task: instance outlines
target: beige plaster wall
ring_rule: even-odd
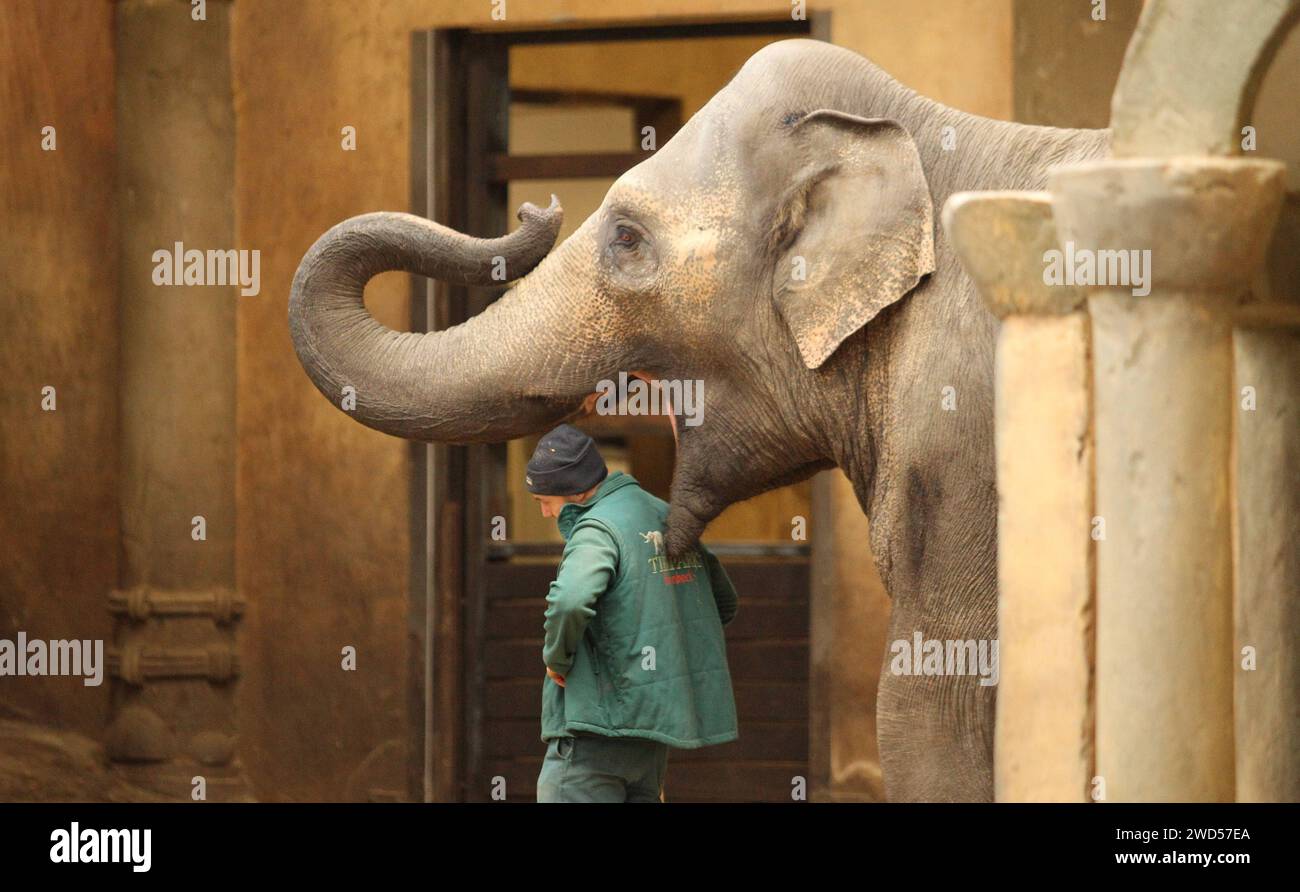
[[[117,273],[114,199],[114,64],[111,5],[73,0],[8,0],[0,5],[0,203],[3,212],[0,250],[0,524],[0,638],[13,640],[19,630],[39,639],[107,639],[112,631],[106,598],[118,577],[117,451]],[[99,736],[107,715],[109,683],[92,688],[71,677],[0,678],[0,713],[26,714],[39,721]],[[56,150],[41,151],[43,126],[55,126]],[[55,411],[42,411],[42,387],[55,387]]]

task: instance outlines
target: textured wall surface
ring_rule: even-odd
[[[1014,0],[1014,119],[1026,123],[1073,128],[1103,128],[1109,126],[1111,98],[1127,46],[1141,12],[1144,0],[1107,0],[1104,20],[1094,20],[1090,3],[1045,3],[1040,0]]]
[[[118,579],[117,460],[117,250],[115,242],[112,6],[71,0],[11,0],[0,5],[0,206],[4,213],[0,255],[0,530],[0,638],[13,640],[18,630],[40,639],[107,639],[112,629],[105,596]],[[0,708],[98,737],[106,720],[109,684],[88,688],[76,677],[25,677],[0,679]],[[55,126],[55,151],[41,151],[43,126]],[[42,411],[42,387],[55,387],[56,411]]]

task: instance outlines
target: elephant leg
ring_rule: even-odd
[[[886,796],[889,801],[993,801],[993,740],[996,684],[981,685],[979,674],[903,674],[914,669],[911,656],[918,630],[925,640],[978,640],[988,634],[986,629],[956,627],[950,617],[930,617],[895,602],[878,692],[877,711],[878,742]],[[905,642],[906,650],[894,647],[895,642]]]
[[[963,360],[976,371],[963,378],[960,370],[945,366],[917,380],[963,382],[961,411],[918,413],[915,408],[927,404],[922,394],[905,394],[894,401],[919,419],[915,426],[887,424],[882,420],[907,414],[886,401],[873,439],[877,453],[872,487],[861,487],[859,497],[869,516],[872,553],[891,600],[891,614],[877,697],[877,735],[885,797],[892,801],[993,801],[993,760],[998,644],[997,599],[997,500],[993,454],[991,371],[979,376],[980,358]],[[932,644],[943,649],[940,666],[926,659]],[[949,662],[951,645],[965,658]],[[899,352],[917,345],[901,343]]]
[[[883,574],[893,604],[877,700],[877,732],[885,796],[892,801],[993,801],[993,751],[997,673],[996,543],[992,487],[964,498],[959,478],[921,484],[914,476],[906,498],[889,506],[894,509],[880,528],[873,527],[873,546],[888,557]],[[971,522],[971,518],[991,518],[986,523]]]

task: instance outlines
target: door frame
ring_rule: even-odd
[[[452,446],[410,443],[410,552],[407,675],[407,788],[410,801],[465,801],[483,758],[481,700],[465,693],[483,685],[480,655],[466,652],[466,644],[483,625],[485,602],[480,568],[486,557],[488,519],[508,513],[505,493],[491,483],[504,479],[505,445]],[[497,237],[508,231],[507,180],[500,171],[513,169],[508,151],[509,47],[523,44],[663,40],[751,35],[830,38],[830,12],[810,10],[805,21],[784,17],[643,21],[614,26],[510,29],[454,28],[412,32],[410,211],[474,236]],[[450,327],[482,311],[503,289],[462,288],[411,276],[410,330],[429,331]],[[592,175],[582,172],[639,159],[589,160],[568,175]],[[824,486],[813,486],[813,516],[823,516]],[[813,562],[817,566],[818,540],[830,537],[812,537]],[[565,174],[551,162],[547,175]]]

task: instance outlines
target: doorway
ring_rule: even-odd
[[[613,180],[661,146],[763,44],[787,37],[828,35],[826,16],[806,20],[737,21],[610,28],[524,31],[441,30],[413,35],[412,206],[416,212],[476,236],[498,236],[514,226],[513,210],[526,200],[544,206],[555,192],[566,207],[562,240],[597,207]],[[563,544],[553,522],[541,519],[522,487],[522,469],[537,439],[533,437],[493,446],[413,446],[410,701],[413,723],[408,778],[413,797],[433,801],[532,800],[545,747],[540,740],[542,615]],[[672,751],[666,783],[668,801],[790,801],[791,780],[809,775],[809,677],[810,547],[791,536],[793,517],[812,517],[813,488],[807,481],[731,507],[711,525],[704,540],[723,562],[740,595],[741,608],[726,634],[741,737],[726,745]],[[630,472],[649,491],[667,500],[675,455],[669,422],[663,417],[604,416],[577,423],[596,438],[610,468]],[[416,278],[412,294],[412,330],[444,329],[484,310],[500,290],[453,287]]]

